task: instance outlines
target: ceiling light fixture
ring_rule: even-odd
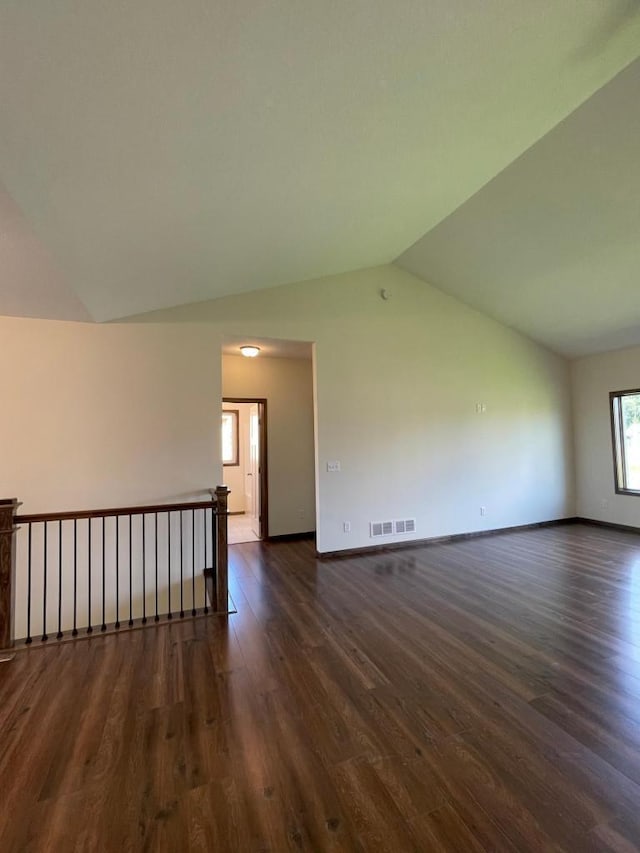
[[[252,358],[258,356],[260,352],[260,348],[256,346],[250,345],[246,345],[240,347],[241,354],[246,357]]]

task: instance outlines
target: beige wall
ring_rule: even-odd
[[[3,351],[11,356],[11,369],[3,372],[0,389],[7,415],[0,420],[0,440],[5,451],[0,477],[1,493],[21,497],[28,511],[172,500],[193,495],[220,480],[219,421],[221,346],[224,335],[271,337],[315,342],[318,475],[316,506],[319,550],[326,551],[369,545],[369,520],[416,517],[416,538],[535,522],[574,514],[569,372],[566,361],[395,267],[387,266],[147,315],[125,324],[102,325],[11,319],[0,320]],[[293,494],[272,509],[272,534],[285,531],[289,514],[311,505]],[[245,376],[242,385],[224,389],[226,394],[260,394]],[[341,472],[327,472],[328,461],[340,461]],[[478,401],[487,405],[486,414],[475,413]],[[389,290],[390,300],[380,299],[380,288]],[[343,533],[343,522],[351,522],[351,533]],[[286,443],[295,442],[296,431],[291,431]]]
[[[239,356],[223,355],[222,360],[222,392],[225,397],[259,397],[267,399],[268,453],[269,530],[271,536],[311,531],[315,529],[315,479],[312,364],[310,360],[283,358],[259,358],[250,359]],[[228,479],[232,469],[224,468],[224,476]]]
[[[32,512],[171,501],[203,496],[203,490],[220,482],[219,419],[214,401],[220,399],[219,346],[209,327],[104,325],[0,317],[0,339],[6,363],[0,379],[2,414],[0,418],[0,445],[3,449],[0,471],[0,495],[20,497],[25,512]]]
[[[1,415],[0,420],[0,496],[20,498],[27,513],[204,499],[206,488],[220,482],[219,422],[220,377],[218,344],[212,345],[210,328],[194,326],[104,326],[67,322],[0,318],[0,339],[6,365],[0,376]],[[16,637],[26,636],[27,563],[26,528],[19,530],[16,590]],[[150,579],[143,597],[139,516],[134,524],[132,604],[134,618],[142,614],[143,601],[152,613],[155,599]],[[69,523],[63,529],[62,628],[71,627],[74,584],[70,556],[74,544]],[[170,573],[166,561],[165,517],[160,517],[159,602],[161,613],[168,610],[168,589],[179,583],[176,553]],[[87,522],[78,524],[78,624],[85,624],[89,572],[85,560],[87,552]],[[106,528],[106,620],[115,620],[114,520],[109,518]],[[57,526],[49,530],[48,629],[57,624]],[[100,525],[95,525],[91,574],[93,579],[92,624],[101,619],[100,596],[102,558]],[[34,601],[32,631],[40,633],[42,573],[38,568],[32,578]],[[204,600],[199,543],[196,548],[195,597],[199,605]],[[34,525],[33,545],[37,566],[43,552],[42,525]],[[127,590],[128,562],[123,552],[120,596]],[[172,519],[174,551],[179,539],[176,516]],[[152,525],[148,525],[149,543],[153,541]],[[187,525],[185,543],[191,542]]]
[[[615,490],[609,400],[609,392],[640,388],[640,346],[576,359],[572,364],[576,467],[577,514],[582,517],[640,527],[640,500],[634,496],[615,494]]]
[[[211,335],[262,336],[315,342],[318,474],[317,509],[318,549],[324,551],[370,545],[369,521],[391,518],[416,517],[418,538],[536,522],[574,515],[572,435],[568,362],[394,266],[376,268],[145,315],[129,322],[210,323]],[[327,472],[328,461],[340,461],[341,472]],[[486,413],[476,414],[476,403],[485,403]],[[387,302],[379,298],[382,287],[390,293]],[[343,522],[351,523],[351,533],[343,533]]]

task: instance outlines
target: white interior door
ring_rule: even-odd
[[[258,404],[251,404],[249,412],[249,469],[247,473],[249,501],[249,512],[252,530],[257,537],[261,536],[260,526],[260,429]]]

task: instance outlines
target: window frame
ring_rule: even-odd
[[[622,412],[622,397],[640,395],[640,389],[626,389],[628,390],[614,391],[609,393],[612,447],[614,474],[614,486],[616,494],[640,497],[640,489],[631,489],[626,485],[627,477],[626,468],[624,431]]]
[[[240,458],[239,447],[240,443],[239,438],[239,410],[235,409],[223,409],[221,415],[222,419],[226,415],[231,415],[233,436],[232,434],[232,442],[234,446],[234,461],[228,462],[222,461],[223,467],[238,467],[240,464]],[[221,441],[220,451],[222,456],[222,443]]]

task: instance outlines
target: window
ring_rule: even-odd
[[[616,492],[624,494],[631,494],[640,495],[640,390],[614,392],[610,393],[612,433]]]
[[[224,410],[222,413],[222,461],[224,466],[239,466],[239,433],[238,424],[239,414],[238,410]]]

